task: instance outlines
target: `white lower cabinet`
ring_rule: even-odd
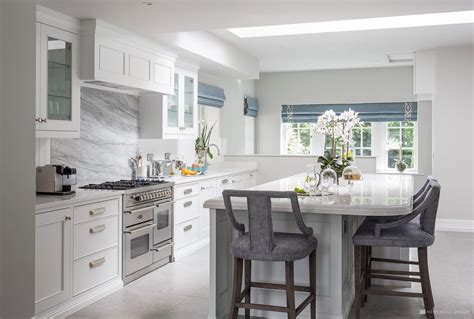
[[[36,215],[35,218],[35,313],[39,313],[45,310],[62,303],[71,297],[71,270],[72,262],[71,245],[72,233],[71,212],[71,208],[66,208]]]
[[[120,251],[121,221],[120,217],[121,207],[121,195],[109,199],[90,202],[85,202],[80,205],[73,205],[44,212],[40,211],[36,213],[35,244],[35,312],[38,317],[60,317],[70,309],[77,309],[82,302],[89,302],[109,293],[122,286],[121,277],[121,256]],[[110,282],[115,278],[116,282]]]
[[[74,285],[73,294],[75,296],[87,290],[97,286],[109,280],[119,276],[119,261],[118,246],[89,255],[74,261],[74,272],[73,281]]]
[[[210,218],[209,213],[209,209],[203,207],[204,203],[208,200],[213,198],[217,196],[216,191],[216,180],[210,180],[212,181],[207,181],[200,184],[199,206],[200,214],[200,237],[205,239],[209,239]]]
[[[176,258],[180,258],[208,244],[210,235],[210,215],[209,209],[203,207],[204,203],[208,200],[221,195],[223,190],[228,189],[243,189],[255,186],[256,182],[256,172],[230,175],[211,179],[196,183],[187,183],[183,185],[176,185],[175,190],[174,219],[174,228],[175,254]]]

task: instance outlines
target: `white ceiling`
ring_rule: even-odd
[[[37,0],[44,6],[78,18],[97,18],[141,34],[146,37],[159,39],[162,34],[184,31],[210,31],[260,60],[261,72],[377,66],[387,65],[385,53],[405,53],[442,46],[467,44],[473,41],[473,27],[464,25],[353,32],[266,38],[240,39],[224,29],[235,27],[242,27],[337,20],[454,11],[472,10],[473,4],[472,0],[343,0],[298,0],[294,1],[268,0],[118,0]],[[153,1],[153,6],[143,6],[142,1]]]
[[[397,66],[401,64],[390,64],[387,57],[388,54],[410,53],[440,47],[473,44],[473,24],[459,25],[382,30],[345,32],[336,33],[314,34],[241,39],[227,30],[214,31],[215,34],[254,56],[260,60],[260,72],[291,71],[325,69],[355,68],[368,67]]]

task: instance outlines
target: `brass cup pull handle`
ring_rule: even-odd
[[[185,232],[186,232],[192,229],[193,228],[192,224],[190,224],[186,226],[183,228],[184,233]]]
[[[93,269],[101,266],[105,263],[106,260],[105,257],[101,257],[103,258],[100,258],[96,260],[89,262],[89,268]]]
[[[183,192],[184,195],[187,195],[192,193],[194,191],[191,189],[185,189]]]
[[[106,225],[105,224],[101,224],[103,225],[100,225],[93,227],[90,228],[89,231],[91,234],[95,234],[103,231],[106,229]]]
[[[90,216],[95,216],[103,214],[106,212],[106,208],[104,207],[100,207],[102,208],[98,208],[90,210],[89,213]]]
[[[223,181],[220,183],[225,184],[229,183],[229,180],[227,179],[223,179],[225,180],[221,180]]]
[[[191,206],[192,205],[192,201],[188,201],[184,203],[183,202],[183,207],[186,207],[184,208]]]

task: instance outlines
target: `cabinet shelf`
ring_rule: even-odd
[[[58,66],[59,67],[64,68],[68,68],[68,69],[72,67],[70,66],[72,65],[63,63],[51,61],[48,60],[48,65]]]
[[[54,94],[48,94],[48,97],[52,97],[57,98],[67,99],[70,100],[71,98],[71,96],[56,95]]]

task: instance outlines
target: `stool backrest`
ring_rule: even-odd
[[[311,236],[313,232],[312,228],[306,226],[302,218],[297,195],[295,192],[259,191],[245,190],[224,190],[222,194],[223,196],[227,215],[234,228],[238,231],[240,236],[245,233],[245,225],[237,221],[232,205],[231,197],[241,197],[247,199],[247,206],[249,225],[250,248],[253,253],[268,253],[272,251],[274,247],[274,239],[272,215],[272,209],[271,198],[286,198],[290,200],[294,217],[300,231],[307,236]]]
[[[441,186],[436,180],[432,179],[429,184],[429,188],[423,201],[416,207],[413,208],[420,211],[420,224],[422,229],[430,234],[434,235],[435,229],[436,220],[440,196]]]

